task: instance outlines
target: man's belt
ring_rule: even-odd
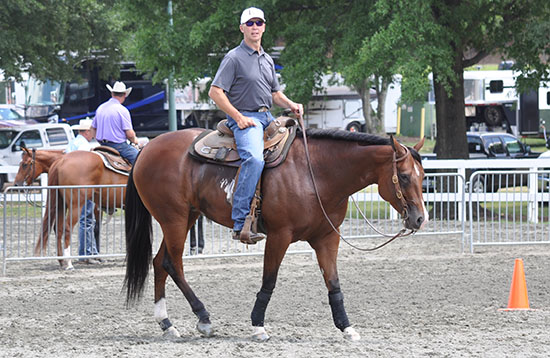
[[[270,108],[263,106],[257,109],[253,110],[239,110],[239,112],[268,112]]]

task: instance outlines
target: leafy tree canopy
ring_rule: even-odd
[[[125,34],[115,0],[3,0],[0,11],[0,67],[6,76],[13,76],[19,79],[22,72],[26,72],[40,79],[73,79],[75,75],[74,66],[78,66],[84,59],[95,57],[101,62],[104,76],[113,73],[122,57],[120,49],[120,41]]]

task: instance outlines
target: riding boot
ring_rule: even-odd
[[[257,221],[260,211],[259,206],[261,199],[260,197],[261,179],[260,179],[257,185],[255,194],[251,203],[251,207],[250,212],[246,217],[242,230],[233,233],[233,239],[238,240],[246,244],[255,244],[260,241],[266,238],[266,234],[258,233],[257,226]]]

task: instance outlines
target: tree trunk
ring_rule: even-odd
[[[468,150],[466,136],[466,128],[464,92],[463,69],[461,58],[456,60],[453,69],[456,74],[458,79],[456,83],[451,84],[451,91],[449,92],[439,80],[438,74],[434,69],[433,76],[433,81],[436,103],[436,115],[437,135],[436,148],[437,158],[444,159],[454,158],[459,159],[468,159]]]
[[[378,101],[376,117],[376,122],[377,120],[376,126],[378,130],[377,133],[383,134],[385,131],[385,106],[389,82],[385,77],[379,78],[376,75],[376,90]]]
[[[375,126],[373,122],[372,108],[370,102],[370,89],[371,81],[367,78],[362,82],[360,86],[357,86],[356,90],[359,94],[362,100],[362,104],[363,114],[365,121],[365,133],[375,133]]]

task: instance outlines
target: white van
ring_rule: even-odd
[[[21,144],[23,141],[27,148],[44,149],[65,149],[74,137],[74,134],[69,125],[61,123],[57,124],[45,123],[39,124],[17,126],[9,128],[0,128],[0,166],[18,166],[21,160],[22,155]],[[0,174],[0,189],[6,181],[12,182],[15,178],[15,173]]]

